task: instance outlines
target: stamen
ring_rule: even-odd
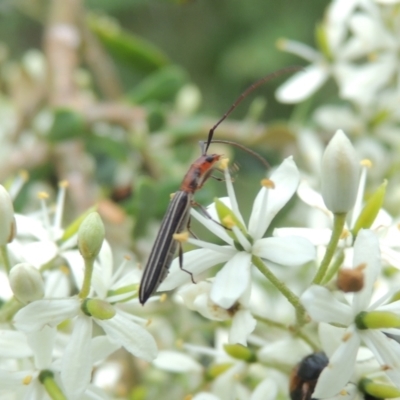
[[[40,201],[44,227],[48,232],[51,237],[53,236],[50,227],[49,212],[47,208],[47,205],[45,200],[49,198],[49,197],[48,193],[44,192],[39,192],[38,194],[38,198]]]
[[[371,160],[367,159],[363,159],[362,161],[361,159],[360,165],[363,167],[371,168],[373,165]]]
[[[229,160],[229,158],[225,158],[225,157],[221,159],[219,164],[219,168],[224,170],[228,168]]]
[[[61,229],[62,218],[63,214],[65,201],[66,193],[66,189],[69,185],[68,181],[64,180],[59,182],[59,189],[57,197],[55,213],[54,220],[54,224],[55,232],[56,232]]]
[[[25,385],[29,385],[31,382],[33,378],[32,379],[32,375],[29,375],[25,376],[22,380],[22,384]]]
[[[271,180],[267,178],[261,180],[261,186],[265,187],[269,189],[275,189],[275,183]]]
[[[189,232],[185,231],[186,232],[177,233],[173,234],[173,239],[181,243],[187,242],[187,241],[189,238]]]

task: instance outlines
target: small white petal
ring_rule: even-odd
[[[92,366],[91,347],[90,349],[92,334],[92,318],[85,316],[78,316],[74,322],[74,326],[70,340],[65,350],[62,360],[61,379],[68,398],[72,400],[80,398],[90,383]]]
[[[359,230],[354,246],[354,254],[353,267],[356,268],[362,265],[366,265],[363,271],[364,275],[364,285],[361,291],[354,294],[353,303],[353,309],[355,314],[362,311],[365,311],[370,303],[374,285],[381,269],[381,263],[378,236],[370,230]]]
[[[188,373],[193,372],[198,373],[202,371],[203,369],[202,365],[186,354],[175,351],[160,351],[157,357],[152,363],[158,368],[168,371],[180,373]]]
[[[223,263],[229,260],[237,251],[230,247],[224,247],[223,250],[228,250],[228,253],[222,253],[207,249],[198,249],[184,253],[183,258],[183,267],[194,274],[195,276],[220,263]],[[191,277],[188,273],[181,270],[179,264],[179,258],[177,258],[172,262],[168,276],[160,286],[158,291],[168,291],[191,281]]]
[[[32,264],[34,267],[39,268],[51,260],[56,256],[58,252],[58,248],[56,244],[52,241],[47,241],[35,242],[27,243],[23,245],[23,251],[21,254],[21,256],[25,262]]]
[[[342,324],[347,326],[353,322],[353,316],[351,307],[349,305],[339,302],[332,294],[332,293],[325,288],[320,286],[314,285],[305,291],[301,297],[301,301],[313,320],[317,322],[335,323]]]
[[[360,331],[360,335],[363,341],[374,354],[380,364],[384,366],[384,371],[398,388],[400,387],[400,344],[387,336],[382,331],[369,329],[364,331]]]
[[[270,179],[275,184],[275,188],[271,189],[262,188],[258,194],[254,202],[249,222],[249,227],[248,232],[255,240],[260,239],[264,234],[272,220],[291,198],[297,189],[299,182],[299,172],[292,158],[288,156],[272,174]],[[268,197],[266,206],[263,209],[265,192],[268,189]]]
[[[35,367],[38,369],[44,369],[49,367],[51,363],[53,350],[56,334],[56,328],[54,327],[45,326],[39,331],[31,332],[27,334],[27,340],[31,347],[34,351],[35,363]]]
[[[204,392],[200,392],[194,396],[192,400],[221,400],[220,398],[213,394]]]
[[[253,392],[250,398],[250,400],[276,400],[278,393],[278,388],[276,382],[270,378],[266,378],[259,384],[257,386]]]
[[[349,381],[354,370],[356,358],[360,343],[360,339],[357,333],[353,330],[348,330],[346,334],[346,339],[330,358],[328,366],[324,368],[324,369],[319,377],[313,396],[317,398],[325,398],[337,395]]]
[[[284,103],[297,103],[306,99],[318,90],[326,81],[329,75],[329,65],[322,62],[318,64],[313,64],[303,69],[304,70],[297,73],[290,78],[282,85],[278,89],[275,94],[277,101]]]
[[[95,265],[92,278],[92,285],[94,289],[100,298],[104,299],[106,297],[108,288],[112,278],[113,268],[113,257],[111,248],[108,242],[104,239],[98,258],[98,262],[95,262]]]
[[[297,236],[289,236],[287,237],[271,237],[258,240],[253,247],[253,254],[265,259],[284,266],[293,266],[293,267],[302,265],[315,259],[316,255],[316,249],[307,239]]]
[[[122,345],[128,351],[135,356],[151,362],[157,356],[157,346],[155,341],[151,334],[147,330],[120,314],[117,309],[116,315],[112,318],[108,320],[95,320],[102,327],[109,337]]]
[[[26,338],[25,334],[21,332],[9,330],[0,330],[0,354],[5,358],[23,358],[32,356],[32,350],[28,344]]]
[[[232,324],[229,333],[229,343],[234,344],[238,343],[244,345],[242,346],[247,346],[247,339],[254,330],[257,324],[256,320],[251,314],[249,310],[240,310],[236,312],[232,320]]]
[[[331,357],[342,342],[341,339],[345,333],[345,329],[343,328],[336,327],[326,323],[319,323],[318,330],[319,336],[323,350],[329,359]]]
[[[80,303],[78,299],[74,298],[68,299],[53,299],[49,300],[45,299],[36,301],[29,304],[16,313],[14,320],[14,324],[18,330],[26,332],[38,331],[47,325],[52,327],[56,326],[67,319],[74,317],[79,312]]]
[[[250,282],[251,255],[244,252],[238,252],[233,258],[229,260],[217,274],[213,283],[210,295],[213,302],[222,307],[228,309],[233,305],[246,290]]]
[[[72,273],[72,275],[75,281],[76,287],[81,288],[83,282],[84,270],[84,261],[82,257],[79,252],[80,251],[74,250],[67,250],[69,251],[64,251],[62,254],[63,258],[65,258]]]
[[[91,342],[91,346],[92,364],[105,360],[106,358],[120,348],[121,346],[120,344],[110,340],[106,335],[100,335],[102,336],[97,336],[93,338]]]

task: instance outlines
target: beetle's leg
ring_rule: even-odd
[[[192,283],[196,284],[195,280],[194,279],[193,273],[189,271],[188,270],[183,268],[183,251],[181,243],[179,243],[178,255],[179,259],[179,266],[181,270],[187,273],[191,276]]]

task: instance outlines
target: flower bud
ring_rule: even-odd
[[[81,224],[78,231],[78,247],[81,254],[84,259],[90,260],[94,260],[99,253],[105,236],[105,231],[103,223],[100,216],[97,212],[92,212],[87,216]]]
[[[12,241],[15,236],[16,232],[16,228],[13,207],[10,195],[4,187],[0,184],[0,246],[6,245],[8,243]]]
[[[349,212],[354,206],[356,198],[360,167],[356,155],[355,151],[351,143],[342,130],[338,130],[328,145],[324,153],[322,161],[322,194],[326,207],[335,214],[340,214]]]
[[[89,298],[84,301],[82,305],[82,310],[86,315],[91,316],[100,320],[105,320],[113,318],[115,316],[116,312],[113,306],[107,302],[103,300],[97,299],[91,299]]]
[[[40,273],[36,268],[31,265],[27,263],[22,263],[14,266],[11,270],[9,276],[9,280],[11,288],[15,296],[18,300],[24,304],[40,299],[44,298],[44,283],[42,277]]]
[[[224,349],[228,355],[229,354],[232,357],[236,359],[243,360],[249,362],[255,362],[256,360],[256,356],[254,352],[250,349],[240,344],[224,344]]]

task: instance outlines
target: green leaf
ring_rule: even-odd
[[[135,70],[142,72],[150,72],[169,64],[169,59],[162,51],[151,43],[131,33],[125,31],[114,21],[107,17],[92,14],[88,20],[88,26],[98,38],[111,55],[118,61]]]
[[[49,140],[56,142],[82,136],[85,131],[85,121],[83,115],[73,110],[65,108],[60,108],[55,110],[54,115],[54,120],[49,132]]]
[[[182,86],[188,82],[188,75],[182,68],[171,65],[163,68],[154,72],[141,81],[135,88],[128,93],[128,99],[133,102],[139,104],[154,100],[163,101],[172,100]]]

